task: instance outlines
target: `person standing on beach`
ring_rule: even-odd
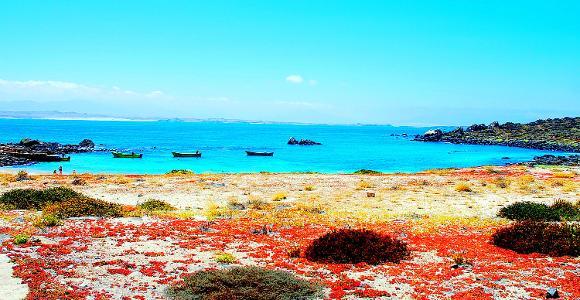
[[[62,175],[63,171],[63,170],[62,166],[59,166],[59,175]]]

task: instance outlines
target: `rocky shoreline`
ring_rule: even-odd
[[[548,165],[571,166],[580,166],[580,155],[561,156],[549,155],[544,155],[542,156],[538,156],[534,157],[532,161],[520,163],[517,165],[524,165],[532,167],[538,165]]]
[[[85,139],[78,144],[63,144],[55,142],[46,142],[25,138],[18,143],[12,143],[0,144],[0,167],[32,164],[34,163],[41,162],[43,157],[50,157],[56,155],[64,155],[72,153],[83,153],[96,151],[94,142],[88,139]]]
[[[504,124],[494,122],[489,125],[481,124],[475,124],[466,128],[460,127],[448,132],[444,132],[440,129],[430,130],[421,135],[415,136],[414,141],[433,142],[447,142],[457,144],[498,145],[545,150],[572,152],[580,152],[580,117],[573,118],[547,119],[524,124],[508,122]]]

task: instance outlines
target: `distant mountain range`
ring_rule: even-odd
[[[257,120],[230,119],[220,118],[208,118],[204,119],[198,118],[165,118],[143,117],[135,117],[115,116],[99,114],[93,114],[72,112],[50,111],[0,111],[0,119],[35,119],[58,120],[88,120],[111,121],[148,121],[171,122],[211,122],[234,123],[270,124],[289,124],[312,125],[317,123],[284,122],[267,121]],[[369,125],[392,126],[388,124],[341,124],[344,125]],[[403,127],[413,127],[411,126],[400,126]]]

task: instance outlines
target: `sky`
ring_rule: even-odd
[[[463,125],[496,121],[530,121],[541,118],[580,115],[580,1],[498,1],[494,0],[446,1],[325,1],[321,0],[233,1],[131,1],[35,1],[0,1],[0,111],[42,111],[53,110],[139,118],[216,118],[309,123],[357,123],[411,125]]]

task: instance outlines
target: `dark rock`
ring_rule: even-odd
[[[576,166],[580,166],[580,155],[561,156],[549,155],[544,155],[542,156],[538,156],[534,157],[532,161],[523,163],[520,165],[536,166],[534,165],[553,165]]]
[[[95,143],[92,140],[88,139],[83,139],[79,144],[80,147],[87,148],[93,148],[95,147]]]
[[[11,166],[31,164],[38,162],[45,161],[47,156],[54,155],[63,155],[73,153],[79,153],[95,151],[94,144],[91,140],[85,139],[78,145],[66,144],[62,144],[55,142],[42,142],[42,141],[25,138],[16,144],[12,143],[4,144],[0,144],[0,167],[5,166]]]
[[[299,141],[297,140],[293,137],[291,137],[288,142],[287,144],[292,145],[303,145],[307,146],[314,145],[321,145],[321,143],[317,142],[307,139],[302,139]]]
[[[469,126],[466,131],[470,132],[475,131],[480,131],[488,129],[486,128],[488,127],[484,124],[474,124],[470,126]]]
[[[509,157],[502,157],[502,160],[508,160],[511,158]]]
[[[549,299],[555,299],[559,298],[559,296],[558,292],[556,288],[549,288],[546,294],[546,298]]]
[[[495,121],[488,126],[481,124],[477,124],[470,126],[464,130],[458,128],[448,132],[443,132],[436,130],[431,130],[422,135],[415,136],[414,141],[435,142],[447,142],[457,144],[496,145],[547,150],[570,152],[580,152],[580,117],[566,118],[539,120],[525,124],[521,124],[508,122],[502,125]]]
[[[421,136],[422,135],[417,135],[414,140],[419,141],[440,141],[443,136],[443,132],[439,129],[434,129],[436,130],[430,130],[426,132]]]
[[[42,143],[38,140],[27,138],[23,138],[20,142],[19,144],[23,146],[28,147],[34,146]]]

